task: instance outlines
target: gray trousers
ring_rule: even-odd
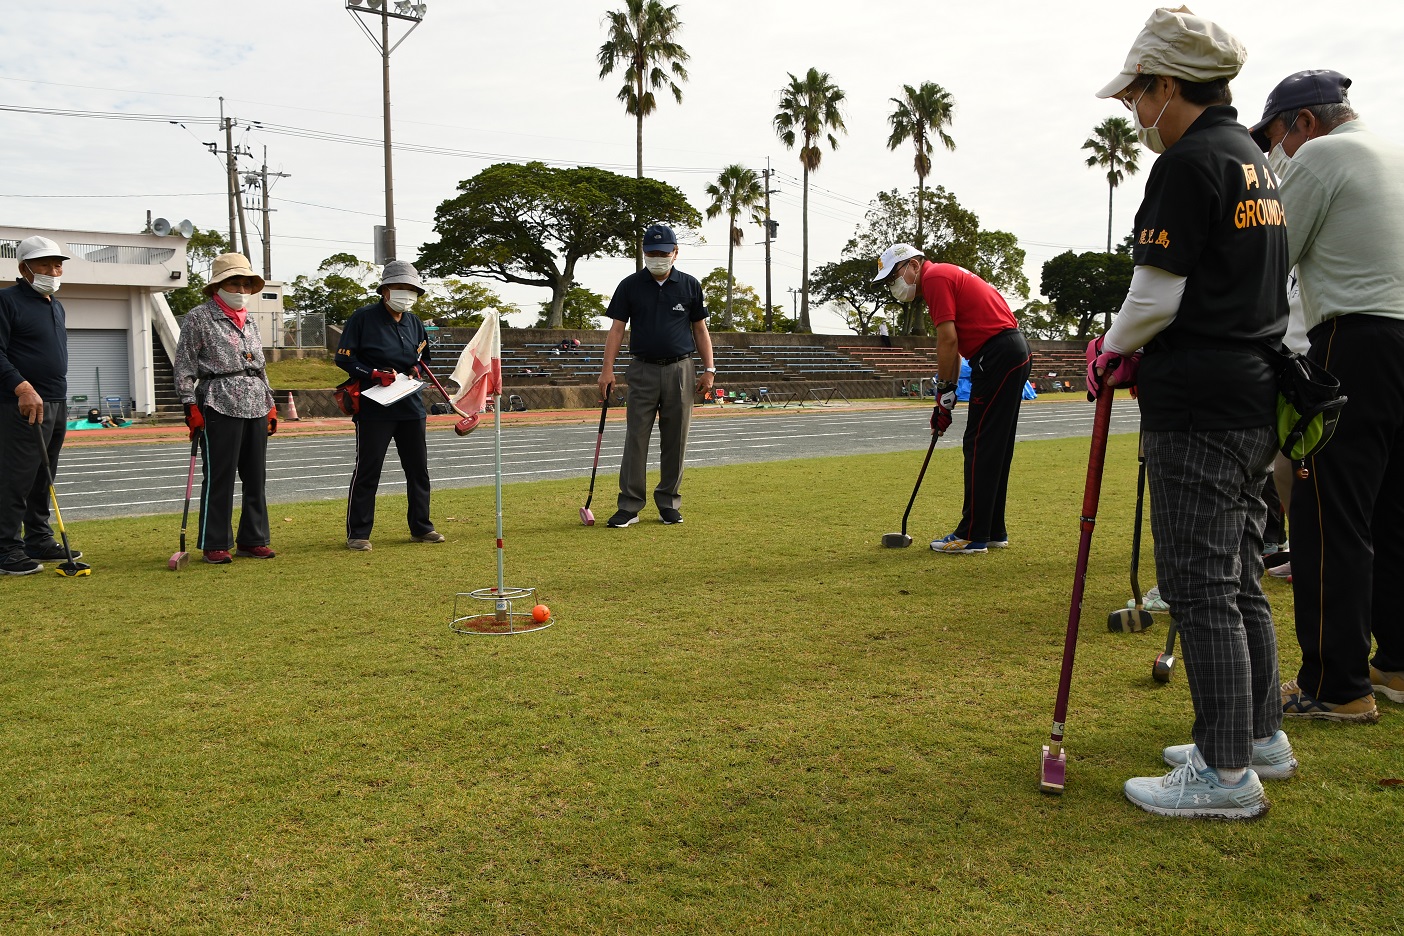
[[[21,558],[26,550],[40,552],[47,550],[56,540],[50,525],[49,479],[45,472],[35,428],[20,413],[17,403],[0,405],[0,560]],[[65,402],[45,400],[44,418],[41,424],[44,441],[53,471],[57,471],[59,454],[66,435],[67,409]]]
[[[695,381],[693,358],[688,357],[675,363],[661,366],[633,360],[628,367],[626,378],[628,387],[626,433],[620,471],[619,509],[633,513],[640,512],[646,503],[646,478],[648,446],[656,418],[660,439],[660,480],[654,491],[654,501],[658,508],[679,509],[685,451],[692,410]]]
[[[1241,768],[1251,764],[1251,739],[1272,736],[1282,724],[1276,639],[1270,608],[1259,582],[1264,571],[1261,555],[1266,509],[1261,494],[1276,448],[1275,431],[1263,429],[1143,433],[1150,494],[1155,561],[1160,592],[1178,625],[1187,681],[1195,711],[1193,739],[1210,767]]]

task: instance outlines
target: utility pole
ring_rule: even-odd
[[[774,192],[770,187],[770,180],[773,173],[770,167],[770,160],[767,156],[766,168],[763,174],[765,189],[765,300],[764,323],[766,331],[771,331],[773,327],[772,299],[771,258],[771,242],[773,238],[773,223],[771,219],[770,195]]]
[[[798,299],[801,289],[793,287],[788,289],[792,296],[793,314],[796,322],[798,322],[799,309],[798,308]]]
[[[271,226],[270,215],[273,210],[269,206],[269,181],[270,175],[274,178],[289,178],[290,174],[281,172],[269,173],[267,163],[267,147],[264,146],[263,161],[260,173],[263,226],[263,275],[265,280],[272,280],[271,263]]]
[[[236,207],[238,195],[238,187],[235,163],[235,156],[232,144],[232,130],[231,121],[224,113],[224,98],[220,95],[220,119],[225,132],[226,173],[227,177],[229,228],[228,245],[230,250],[234,250],[236,230]]]
[[[382,29],[381,44],[383,64],[383,106],[385,198],[385,250],[387,262],[396,259],[397,251],[394,215],[391,125],[390,70],[389,15],[382,15],[381,20]]]

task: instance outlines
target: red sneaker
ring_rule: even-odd
[[[204,562],[211,564],[228,564],[232,563],[232,558],[229,550],[205,550],[203,553]]]
[[[276,553],[267,546],[260,545],[251,547],[239,546],[234,554],[241,558],[271,559],[276,557]]]

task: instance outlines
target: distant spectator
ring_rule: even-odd
[[[880,319],[878,322],[878,328],[877,333],[883,346],[890,348],[892,347],[892,343],[886,321]]]

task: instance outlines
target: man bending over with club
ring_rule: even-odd
[[[938,368],[935,407],[931,421],[932,432],[941,437],[951,424],[962,355],[971,363],[971,391],[964,440],[964,494],[961,520],[953,533],[931,543],[932,550],[943,555],[984,554],[989,547],[1002,548],[1009,546],[1005,515],[1005,503],[1023,389],[1031,370],[1031,352],[1014,316],[1000,293],[975,274],[956,265],[931,262],[909,244],[895,244],[882,254],[874,282],[886,282],[898,302],[910,302],[920,293],[936,328]]]

